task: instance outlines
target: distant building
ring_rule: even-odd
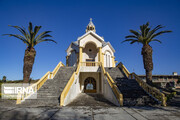
[[[161,87],[165,88],[169,87],[180,88],[180,84],[177,83],[178,79],[179,81],[180,75],[177,74],[177,72],[173,72],[173,74],[171,75],[153,75],[152,78],[153,83],[154,83]],[[138,75],[139,77],[145,81],[146,81],[146,76],[144,75]]]

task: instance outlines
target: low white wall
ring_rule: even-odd
[[[120,106],[120,105],[117,99],[110,86],[105,76],[103,76],[104,85],[103,92],[104,97],[108,100],[114,104],[118,106]]]
[[[97,72],[99,68],[99,66],[82,66],[80,70],[80,72]]]
[[[81,93],[80,88],[79,79],[79,75],[75,76],[75,79],[66,97],[64,100],[64,106],[65,106],[71,102],[76,98],[79,93]]]

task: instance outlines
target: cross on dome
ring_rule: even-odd
[[[86,32],[91,31],[96,32],[95,27],[95,26],[92,21],[92,18],[90,18],[90,21],[86,28]]]

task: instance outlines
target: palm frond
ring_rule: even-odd
[[[29,22],[28,31],[23,27],[22,28],[18,26],[14,26],[10,25],[8,26],[13,27],[15,28],[23,34],[23,37],[22,35],[12,34],[5,34],[3,35],[7,35],[11,37],[11,36],[15,37],[19,39],[28,45],[28,48],[31,48],[38,44],[38,43],[46,41],[49,41],[57,43],[57,42],[51,39],[45,39],[48,37],[53,37],[49,34],[48,33],[52,32],[50,31],[45,31],[41,33],[38,35],[37,35],[39,31],[41,28],[41,26],[35,26],[33,29],[33,26],[31,22]]]
[[[145,36],[146,38],[149,32],[150,28],[146,28],[144,35],[145,33]]]
[[[15,28],[19,31],[27,38],[28,36],[28,32],[24,29],[26,28],[22,28],[18,26],[7,25],[14,28]]]
[[[52,36],[48,34],[45,34],[41,36],[40,39],[47,37],[52,37]]]
[[[138,40],[136,39],[127,39],[121,42],[122,43],[132,41]]]
[[[164,26],[160,25],[157,26],[147,34],[148,39],[149,38],[158,30],[162,28],[164,28]]]
[[[37,34],[42,26],[35,26],[34,31],[35,34]]]
[[[161,25],[157,25],[154,29],[151,30],[151,27],[149,27],[149,22],[147,22],[147,23],[140,26],[140,30],[136,31],[132,30],[129,31],[132,33],[133,33],[133,35],[129,35],[125,37],[127,39],[121,42],[123,43],[124,42],[130,41],[130,44],[132,44],[136,42],[141,43],[144,45],[148,44],[152,41],[156,41],[161,43],[161,41],[153,38],[157,37],[156,36],[166,33],[173,32],[169,30],[163,30],[165,31],[156,32],[160,29],[165,27]]]
[[[31,22],[29,22],[29,26],[28,27],[29,33],[30,33],[34,32],[32,31],[33,27]]]
[[[2,34],[4,35],[8,35],[9,37],[13,37],[12,36],[21,40],[28,45],[29,45],[29,43],[23,36],[15,34]]]
[[[152,35],[150,38],[150,40],[159,35],[166,33],[173,32],[169,30],[164,30],[166,31],[161,31]]]
[[[136,42],[140,42],[137,40],[135,40],[129,43],[132,44]]]
[[[141,26],[140,27],[142,37],[144,37],[145,25],[144,24]]]
[[[149,26],[149,22],[148,23],[147,21],[146,26]]]
[[[124,38],[139,38],[137,36],[133,35],[129,35]]]
[[[26,36],[25,36],[28,41],[30,40],[30,35],[27,30],[23,27],[22,27],[26,33]]]
[[[42,26],[35,26],[34,31],[34,38],[36,36]]]
[[[163,43],[159,40],[157,39],[153,39],[150,41],[156,41],[160,43]]]
[[[36,44],[46,41],[50,41],[56,43],[57,45],[57,42],[51,39],[41,39],[39,40],[38,40]]]
[[[140,35],[137,31],[131,30],[129,31],[138,37]]]
[[[51,31],[45,31],[41,33],[35,38],[36,40],[40,39],[40,37],[47,34],[48,33],[53,32]]]

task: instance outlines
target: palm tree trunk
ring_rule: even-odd
[[[144,68],[146,71],[146,82],[150,85],[152,85],[152,72],[153,68],[152,53],[153,51],[151,46],[147,44],[145,45],[143,45],[142,52],[141,53],[143,57]]]
[[[32,70],[35,58],[36,52],[34,48],[29,49],[31,48],[27,48],[25,51],[24,61],[23,72],[23,81],[24,83],[28,83],[29,81],[29,80]]]
[[[152,71],[147,71],[146,69],[146,80],[147,84],[152,85]]]

